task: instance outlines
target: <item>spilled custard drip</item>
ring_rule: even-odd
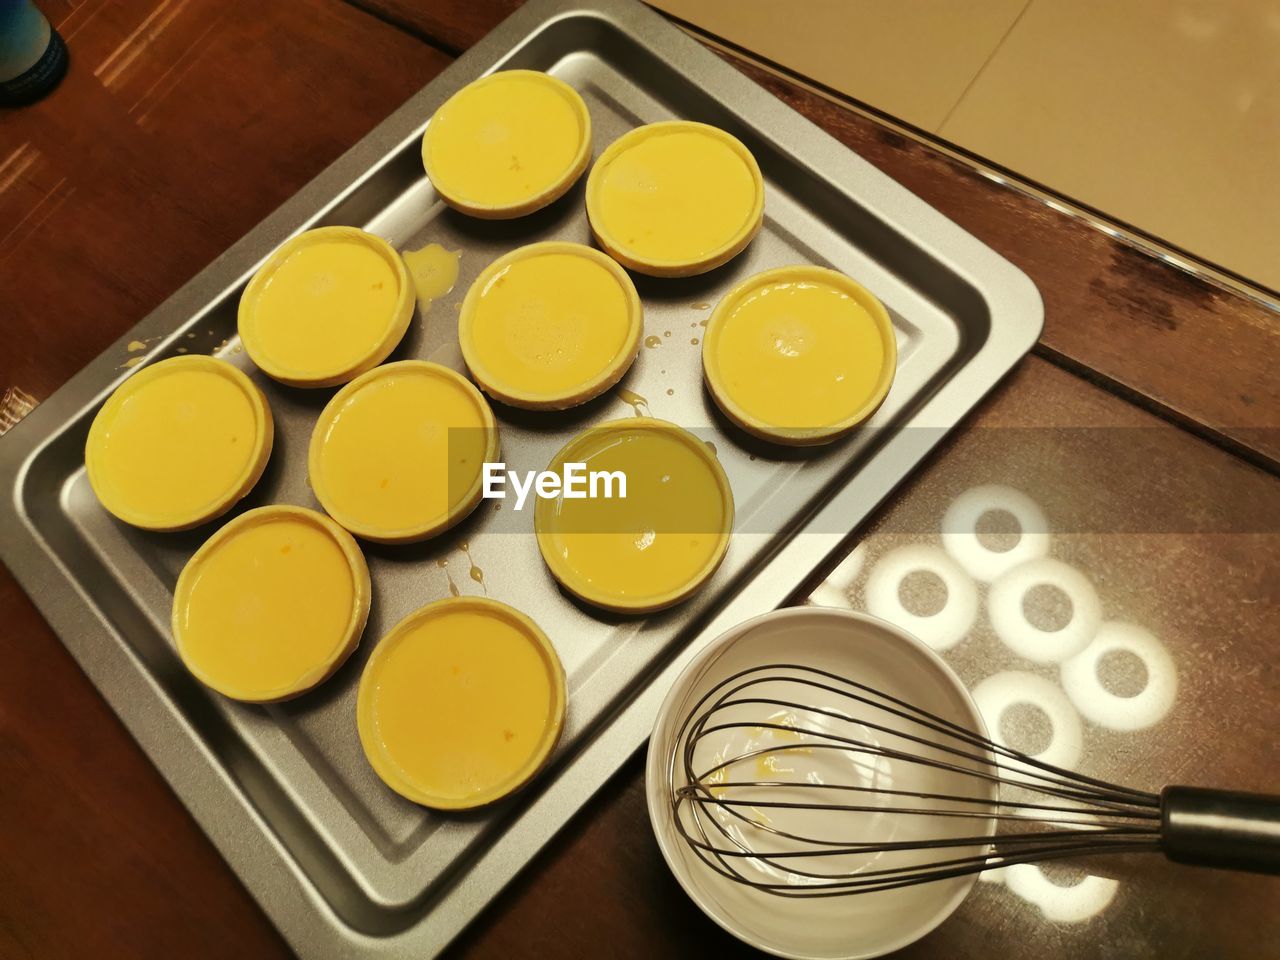
[[[420,314],[424,315],[434,301],[448,295],[456,284],[459,273],[460,251],[451,251],[436,243],[430,243],[418,249],[402,251],[402,256],[415,288]]]
[[[441,558],[436,561],[438,567],[444,571],[446,577],[448,590],[452,597],[457,597],[461,595],[459,590],[448,568],[448,562],[447,558]]]
[[[752,744],[752,750],[769,750],[770,752],[761,753],[755,758],[756,778],[760,780],[786,780],[785,774],[797,774],[797,769],[794,765],[794,757],[812,755],[812,748],[794,746],[808,739],[796,729],[778,729],[771,727],[759,727],[754,730],[759,742]],[[797,728],[800,720],[793,711],[780,710],[765,718],[768,723],[782,727]],[[785,749],[770,750],[776,745],[785,745]]]
[[[632,407],[637,417],[646,417],[651,415],[649,408],[647,399],[639,394],[624,388],[618,388],[616,392],[619,399],[626,403]]]
[[[469,571],[469,575],[472,580],[481,586],[485,593],[488,593],[482,568],[477,565],[473,557],[470,549],[469,542],[464,540],[459,543],[459,548],[466,558],[470,566]]]

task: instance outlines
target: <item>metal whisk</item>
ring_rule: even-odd
[[[1271,873],[1280,872],[1280,797],[1173,786],[1155,794],[1110,783],[1047,764],[897,698],[829,672],[797,664],[767,664],[729,676],[701,698],[681,725],[669,768],[674,819],[683,838],[709,867],[730,879],[782,897],[829,897],[888,890],[1017,864],[1106,853],[1161,851],[1174,861]]]

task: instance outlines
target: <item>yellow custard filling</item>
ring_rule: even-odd
[[[300,694],[330,676],[355,648],[367,618],[370,593],[369,574],[362,555],[352,537],[325,516],[299,507],[273,506],[250,511],[231,521],[206,542],[184,568],[175,591],[172,626],[178,650],[187,668],[205,684],[231,698],[254,702],[276,701]]]
[[[774,269],[750,278],[729,292],[710,318],[703,344],[704,371],[713,396],[729,417],[755,434],[788,443],[803,444],[829,441],[869,417],[885,398],[896,369],[896,342],[888,314],[875,296],[842,274],[816,266]]]
[[[120,520],[151,530],[176,530],[192,527],[221,515],[245,495],[259,479],[272,449],[273,423],[266,400],[245,374],[226,362],[209,357],[188,356],[169,359],[139,369],[114,392],[93,421],[86,445],[86,465],[89,482],[103,506]]]
[[[543,558],[558,581],[583,600],[608,609],[640,612],[660,609],[686,599],[715,571],[726,551],[733,520],[733,497],[727,478],[706,443],[671,423],[643,417],[607,422],[578,436],[556,455],[549,469],[560,474],[565,463],[584,463],[586,472],[620,472],[626,477],[626,497],[609,497],[539,499],[535,508],[535,528]]]
[[[328,227],[304,232],[281,246],[257,272],[241,298],[238,319],[239,334],[251,359],[271,377],[294,386],[330,386],[345,382],[384,360],[401,340],[412,315],[415,293],[402,260],[382,239],[356,228]]]
[[[590,154],[591,125],[586,106],[577,92],[560,80],[538,71],[516,70],[495,73],[469,84],[448,100],[433,116],[422,141],[423,164],[433,185],[447,203],[469,214],[490,218],[510,218],[534,211],[560,197],[585,170]]]
[[[591,172],[587,190],[587,208],[592,228],[602,247],[624,265],[640,272],[661,276],[691,275],[718,267],[744,249],[761,227],[763,214],[763,182],[756,161],[740,141],[720,129],[692,122],[674,121],[639,127],[620,138],[603,153]]]
[[[309,450],[309,479],[316,496],[328,514],[353,533],[379,542],[402,542],[423,539],[443,531],[466,516],[480,500],[483,463],[497,458],[497,427],[487,403],[473,385],[451,369],[426,361],[404,361],[380,366],[347,385],[333,397],[316,422]]]
[[[640,300],[628,275],[617,263],[595,249],[572,243],[548,242],[520,248],[492,263],[476,280],[463,303],[459,328],[461,350],[470,371],[486,392],[507,404],[536,409],[564,409],[600,395],[623,376],[637,354],[643,325]]]
[[[542,631],[528,618],[498,601],[467,597],[440,601],[422,608],[397,625],[377,646],[360,681],[357,710],[359,734],[368,760],[385,783],[410,800],[439,809],[464,809],[492,802],[520,787],[534,775],[554,746],[563,725],[566,697],[563,671],[557,655]]]

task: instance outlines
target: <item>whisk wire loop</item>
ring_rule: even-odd
[[[733,673],[702,695],[680,724],[668,769],[674,818],[679,833],[703,863],[721,875],[767,893],[788,897],[829,897],[894,889],[1024,863],[1095,854],[1160,850],[1160,796],[1054,766],[866,684],[814,667],[786,663],[764,665]],[[805,756],[807,773],[778,766]],[[743,765],[754,767],[761,776],[742,777]],[[849,836],[857,828],[867,836]]]

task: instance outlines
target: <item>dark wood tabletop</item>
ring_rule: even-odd
[[[1045,332],[1034,352],[852,542],[878,550],[919,538],[955,494],[976,483],[1003,483],[1034,492],[1058,526],[1062,555],[1091,573],[1112,618],[1143,623],[1159,634],[1179,665],[1178,704],[1158,731],[1130,739],[1090,733],[1099,772],[1148,789],[1174,778],[1277,790],[1280,605],[1280,316],[1257,300],[1199,278],[875,119],[853,105],[726,53],[741,70],[1025,270],[1039,286],[1047,307]],[[0,114],[0,384],[41,400],[351,145],[516,7],[516,0],[291,0],[290,4],[228,0],[40,0],[68,42],[73,65],[65,82],[41,104]],[[0,570],[0,957],[284,958],[290,951],[8,573]],[[648,830],[640,756],[633,757],[451,949],[457,956],[701,956],[750,952],[701,915],[671,879]],[[1280,883],[1123,860],[1087,869],[1122,882],[1113,907],[1084,923],[1057,920],[987,883],[939,930],[902,954],[911,957],[1262,957],[1280,940]],[[980,636],[951,662],[970,683],[990,670]]]

